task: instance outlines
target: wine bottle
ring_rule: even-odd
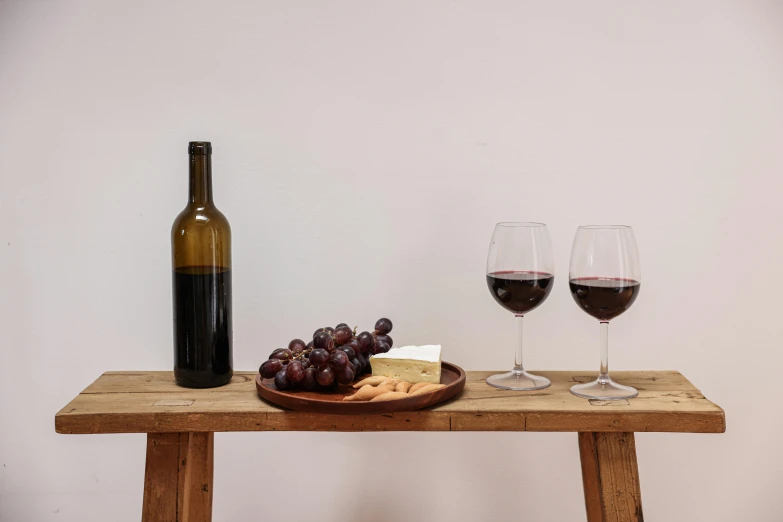
[[[191,388],[207,388],[220,386],[229,382],[233,374],[232,341],[231,236],[229,221],[215,206],[212,195],[211,142],[189,142],[189,200],[185,208],[176,218],[172,227],[173,301],[174,329],[174,373],[177,384]]]

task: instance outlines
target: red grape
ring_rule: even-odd
[[[346,345],[339,347],[338,350],[344,352],[347,356],[349,360],[355,357],[356,353],[350,346]]]
[[[303,379],[304,375],[304,367],[300,361],[295,360],[288,364],[286,368],[286,376],[288,380],[294,383],[298,383]]]
[[[337,345],[342,345],[346,343],[352,339],[353,333],[351,329],[346,324],[345,326],[341,326],[335,329],[334,334],[334,340]]]
[[[318,367],[325,365],[328,361],[330,356],[328,351],[320,348],[317,348],[312,350],[309,357],[310,362],[313,366]]]
[[[336,370],[336,378],[338,383],[343,384],[350,384],[353,380],[355,376],[355,370],[352,364],[348,363],[344,368]]]
[[[329,362],[330,366],[335,369],[341,369],[345,367],[348,363],[349,359],[346,353],[340,350],[337,350],[330,355]]]
[[[286,361],[292,358],[292,354],[290,350],[286,348],[281,348],[276,350],[270,355],[269,359],[278,359],[282,361]]]
[[[277,359],[271,359],[266,361],[260,366],[259,371],[262,377],[267,379],[272,378],[283,368],[282,362]]]
[[[326,387],[329,386],[333,383],[335,378],[335,374],[333,370],[328,366],[323,366],[317,370],[316,379],[319,385]]]
[[[328,332],[323,331],[316,334],[313,339],[313,344],[315,348],[328,349],[334,346],[334,341],[331,336]]]
[[[306,349],[306,345],[303,340],[299,339],[294,339],[289,343],[288,348],[292,353],[293,355],[297,355],[302,352]]]
[[[357,336],[356,340],[359,346],[359,351],[362,353],[368,353],[372,347],[374,343],[374,338],[370,332],[364,331]]]
[[[378,341],[384,342],[390,346],[388,347],[393,347],[393,341],[391,337],[387,335],[380,334],[375,336],[375,342],[380,342]]]
[[[376,322],[375,327],[375,331],[383,335],[389,334],[393,326],[391,321],[386,318],[381,318]]]
[[[317,384],[316,376],[317,370],[313,367],[308,367],[304,372],[304,376],[301,382],[302,387],[306,390],[310,391],[316,388]]]
[[[283,390],[299,388],[328,391],[340,384],[348,384],[358,375],[371,372],[370,355],[389,352],[393,345],[393,341],[389,334],[392,330],[392,322],[387,318],[381,318],[375,324],[374,331],[364,331],[357,335],[347,323],[340,323],[333,327],[318,328],[313,334],[313,339],[306,343],[301,339],[294,339],[290,341],[287,348],[276,349],[260,367],[259,372],[264,379],[273,379],[278,389]]]
[[[281,370],[275,375],[274,382],[277,389],[283,391],[288,389],[291,387],[291,383],[288,379],[286,375],[286,369]]]

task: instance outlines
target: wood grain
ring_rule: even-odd
[[[142,516],[142,522],[178,522],[178,505],[179,501],[178,482],[181,438],[179,433],[165,433],[163,434],[149,434],[147,438],[147,445]]]
[[[634,437],[633,433],[584,433],[579,433],[579,442],[587,518],[588,522],[643,522],[641,495]]]
[[[180,460],[180,477],[184,477],[181,482],[180,497],[182,501],[180,508],[181,520],[177,522],[211,522],[212,516],[213,481],[214,453],[214,433],[192,433],[187,433],[188,441],[184,464]]]
[[[201,390],[179,388],[174,382],[172,372],[109,372],[103,375],[60,411],[55,418],[55,429],[61,433],[133,433],[243,431],[563,431],[590,432],[682,432],[719,433],[725,431],[724,411],[708,400],[684,377],[676,371],[630,372],[613,372],[613,379],[638,388],[639,396],[628,401],[588,401],[572,395],[569,390],[574,383],[591,381],[595,376],[589,372],[536,372],[552,380],[550,388],[532,392],[500,391],[487,385],[485,379],[494,372],[474,372],[467,372],[466,388],[456,399],[433,408],[420,411],[377,415],[330,415],[287,411],[258,399],[255,388],[255,372],[237,372],[229,385],[220,388]]]
[[[142,522],[211,522],[212,514],[212,494],[214,433],[149,433],[147,441],[147,457],[145,469],[144,494],[142,512]]]

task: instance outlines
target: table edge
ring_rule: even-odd
[[[223,423],[232,427],[227,429],[184,418],[181,413],[101,414],[55,415],[55,432],[62,434],[159,433],[184,432],[303,431],[324,432],[493,432],[637,432],[680,433],[724,433],[726,429],[725,412],[720,408],[714,411],[672,413],[664,411],[636,412],[632,415],[618,416],[612,412],[598,412],[587,415],[578,423],[564,419],[564,412],[447,412],[427,411],[374,415],[321,415],[287,411],[222,413],[220,418],[237,418]],[[665,428],[654,428],[656,419],[663,414],[669,419]]]
[[[690,433],[724,433],[726,429],[725,412],[721,407],[705,398],[716,409],[709,411],[673,412],[661,410],[628,413],[616,412],[573,412],[581,418],[579,422],[565,421],[569,411],[475,412],[444,412],[437,409],[378,415],[327,415],[288,411],[281,409],[271,412],[221,412],[221,417],[237,417],[237,422],[231,422],[231,429],[222,429],[218,426],[205,427],[179,412],[141,413],[69,413],[65,411],[80,395],[91,395],[87,390],[105,375],[130,374],[167,373],[159,370],[141,370],[137,371],[106,371],[55,414],[55,432],[62,434],[160,433],[189,431],[195,432],[286,431],[359,432],[408,431],[426,432],[451,431],[474,432],[498,431],[505,432],[523,431],[542,432],[629,432]],[[678,375],[702,395],[701,391],[678,370],[629,370],[628,371],[672,373]],[[650,429],[651,421],[663,414],[669,419],[666,429]],[[583,373],[583,370],[549,370],[562,373]],[[253,371],[236,371],[238,375],[254,375]],[[472,370],[465,373],[485,373],[491,370]],[[493,417],[492,427],[487,424],[484,417]],[[194,413],[189,416],[209,415]]]

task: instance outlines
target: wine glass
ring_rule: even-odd
[[[525,314],[539,306],[547,297],[551,291],[554,279],[554,265],[550,238],[546,225],[539,223],[524,223],[504,222],[496,224],[492,237],[488,255],[486,276],[487,284],[494,299],[503,307],[515,315],[517,334],[515,363],[512,371],[490,376],[487,380],[488,384],[497,388],[513,390],[535,390],[548,387],[551,383],[547,378],[531,374],[524,370],[522,361],[523,343],[523,318]]]
[[[639,255],[633,231],[630,226],[616,225],[580,226],[575,236],[570,259],[569,280],[570,291],[577,305],[600,322],[600,346],[601,360],[599,376],[595,381],[571,387],[571,392],[577,396],[589,399],[610,400],[628,399],[637,396],[638,392],[635,388],[619,384],[611,380],[608,371],[608,322],[626,311],[638,297],[641,279]]]

